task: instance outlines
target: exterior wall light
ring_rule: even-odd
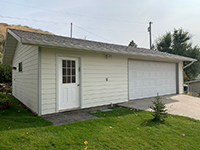
[[[106,54],[106,59],[112,58],[112,55]]]

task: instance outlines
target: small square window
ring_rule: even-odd
[[[62,83],[76,83],[76,61],[72,60],[62,60],[62,76],[63,80],[62,78]]]
[[[22,62],[20,62],[18,68],[20,73],[21,71],[22,73]]]

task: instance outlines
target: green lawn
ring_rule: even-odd
[[[184,117],[170,115],[165,122],[161,123],[151,121],[152,117],[150,112],[142,111],[137,111],[138,116],[134,115],[132,110],[122,108],[114,107],[112,112],[99,112],[94,115],[101,117],[100,118],[72,123],[59,126],[55,126],[41,117],[35,116],[20,106],[18,102],[11,95],[12,103],[10,108],[4,111],[0,109],[0,149],[29,149],[63,149],[67,150],[69,149],[76,150],[83,149],[87,146],[87,149],[93,150],[98,149],[106,150],[109,149],[132,149],[130,150],[139,149],[169,149],[173,150],[178,149],[184,150],[193,149],[200,149],[200,121]],[[87,145],[83,143],[87,141]],[[182,136],[183,133],[186,136]]]

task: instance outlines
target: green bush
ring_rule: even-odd
[[[8,87],[10,88],[6,88],[6,93],[12,93],[12,86]]]
[[[0,61],[0,82],[12,82],[12,67],[9,65],[2,65]]]
[[[7,106],[11,105],[11,101],[9,100],[8,96],[2,93],[0,93],[0,105],[7,105]]]
[[[189,92],[185,94],[188,94],[189,96],[198,97],[199,97],[199,94],[194,92]]]
[[[150,106],[150,108],[154,111],[152,115],[153,115],[154,119],[153,117],[153,120],[158,121],[164,121],[164,117],[165,119],[167,116],[167,110],[165,108],[164,102],[163,104],[161,100],[159,99],[161,99],[157,94],[157,98],[156,96],[155,101],[153,101],[154,106]]]

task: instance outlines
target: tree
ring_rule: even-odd
[[[0,53],[2,53],[3,52],[3,48],[5,41],[3,34],[0,34]]]
[[[153,120],[158,121],[164,121],[164,118],[166,118],[168,114],[167,111],[167,110],[164,103],[159,99],[161,99],[158,94],[157,92],[157,98],[156,96],[155,101],[152,101],[154,105],[149,107],[154,111],[152,115],[153,115],[154,119],[153,117]]]
[[[12,82],[12,67],[9,65],[2,65],[0,60],[0,82]]]
[[[132,40],[129,44],[128,46],[137,47],[138,45]]]
[[[198,46],[193,47],[192,49],[192,47],[187,51],[187,55],[185,56],[197,59],[197,62],[195,62],[190,66],[184,69],[184,72],[186,75],[185,81],[187,81],[195,79],[200,73],[200,61],[199,63],[200,59],[200,50]],[[189,62],[184,62],[184,65],[187,65],[188,63]]]
[[[185,31],[182,29],[174,29],[174,31],[172,32],[168,32],[157,40],[155,44],[155,50],[170,53],[187,57],[190,57],[198,60],[199,61],[195,62],[190,66],[184,69],[184,81],[194,80],[193,79],[200,74],[200,61],[199,63],[200,57],[200,50],[198,46],[196,46],[192,47],[192,45],[191,41],[192,37],[189,33],[190,32]],[[184,66],[188,64],[189,62],[184,62]]]

